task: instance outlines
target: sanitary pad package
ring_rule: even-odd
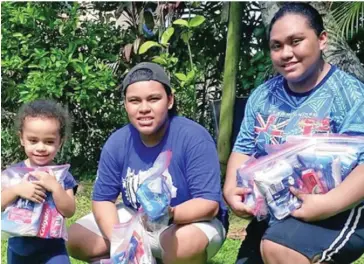
[[[173,186],[171,180],[162,174],[168,167],[170,163],[171,157],[171,151],[165,151],[160,154],[155,161],[151,170],[149,170],[150,173],[140,185],[136,193],[137,198],[147,217],[148,222],[151,229],[158,229],[151,226],[156,227],[158,223],[165,226],[168,222],[169,217],[168,214],[168,209],[170,205],[171,199],[176,196],[176,190]]]
[[[334,135],[330,136],[317,136],[309,137],[297,136],[288,138],[286,143],[281,145],[269,146],[267,148],[268,155],[240,168],[237,173],[238,182],[242,186],[251,188],[254,191],[245,198],[245,202],[253,209],[255,214],[259,219],[263,219],[269,212],[274,218],[279,220],[284,218],[301,206],[301,201],[290,192],[289,188],[293,187],[300,190],[305,193],[318,194],[322,194],[327,192],[339,185],[358,163],[364,152],[364,137],[354,137],[339,135]],[[262,205],[262,196],[264,197],[268,210]]]
[[[2,225],[1,225],[3,237],[22,236],[35,236],[48,239],[57,238],[67,239],[67,235],[64,217],[58,212],[52,197],[51,193],[47,192],[47,196],[44,203],[35,203],[29,200],[23,198],[19,198],[2,212]],[[70,165],[61,165],[59,166],[51,166],[35,168],[21,167],[11,167],[2,172],[2,190],[3,190],[19,183],[24,180],[31,181],[36,181],[37,179],[29,174],[30,172],[39,170],[42,171],[52,171],[58,181],[62,186]]]
[[[110,259],[111,264],[151,264],[156,263],[152,255],[149,239],[148,235],[143,226],[142,221],[143,213],[140,211],[132,217],[129,221],[125,223],[121,223],[114,226],[111,240]]]

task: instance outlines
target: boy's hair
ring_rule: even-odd
[[[60,125],[60,134],[61,138],[65,138],[69,136],[71,130],[71,126],[72,122],[69,114],[67,110],[54,100],[48,99],[39,99],[34,101],[26,103],[19,108],[18,114],[15,120],[15,126],[17,130],[22,133],[23,128],[25,119],[28,117],[53,118],[59,121]]]
[[[271,30],[275,22],[279,19],[283,17],[287,14],[295,14],[300,15],[306,18],[309,26],[314,30],[317,36],[319,36],[325,29],[323,24],[323,20],[321,16],[317,10],[309,4],[308,3],[296,2],[291,2],[293,3],[288,3],[283,5],[275,14],[270,23],[268,33],[268,39],[270,39],[270,36]]]
[[[151,80],[153,75],[153,73],[150,69],[144,68],[142,69],[138,69],[131,73],[129,80],[130,83],[133,83],[144,80]],[[168,110],[168,113],[169,117],[173,117],[173,116],[177,115],[177,105],[176,98],[174,98],[174,103],[171,109]],[[165,84],[163,83],[160,84],[163,85],[163,86],[166,92],[167,96],[171,96],[172,94],[171,88]],[[124,97],[125,96],[127,88],[126,86],[123,92],[124,93]]]

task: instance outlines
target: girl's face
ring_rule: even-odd
[[[142,136],[152,136],[158,132],[160,128],[164,125],[168,117],[168,110],[172,108],[174,101],[173,96],[168,96],[163,85],[160,83],[152,80],[150,81],[142,81],[134,83],[127,87],[125,98],[125,107],[130,121],[136,129],[140,132]]]
[[[43,166],[51,164],[61,146],[60,125],[59,121],[53,118],[30,117],[26,117],[23,124],[22,131],[20,135],[20,140],[23,147],[31,165],[34,166]]]
[[[318,38],[313,28],[310,27],[306,17],[298,14],[286,14],[275,22],[271,30],[269,43],[271,59],[275,68],[288,82],[297,83],[304,81],[312,75],[319,67],[321,58],[321,53],[326,46],[327,38],[326,32],[322,32]]]

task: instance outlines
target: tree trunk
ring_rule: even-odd
[[[225,64],[223,80],[222,97],[219,125],[218,147],[219,159],[220,161],[222,174],[225,175],[227,162],[231,151],[231,140],[233,124],[233,118],[236,88],[236,79],[238,68],[240,43],[243,2],[229,2],[229,17],[226,52],[225,59]]]
[[[326,49],[324,52],[324,57],[326,61],[353,75],[364,83],[364,69],[361,63],[355,54],[351,49],[344,38],[341,35],[336,22],[331,13],[330,14],[329,2],[323,2],[319,1],[317,2],[309,2],[315,8],[316,8],[323,18],[325,28],[328,33],[328,44]],[[260,7],[261,7],[263,23],[268,27],[271,20],[276,12],[285,2],[259,2]]]

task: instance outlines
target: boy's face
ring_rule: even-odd
[[[20,135],[20,140],[23,147],[31,165],[34,166],[43,166],[51,164],[57,153],[61,145],[60,129],[60,125],[59,121],[53,118],[31,117],[26,117],[23,124],[22,131]]]
[[[142,135],[147,137],[152,136],[163,126],[168,117],[168,110],[172,108],[173,104],[173,96],[168,96],[162,84],[155,81],[139,81],[128,86],[125,97],[125,107],[130,121],[134,126]]]

